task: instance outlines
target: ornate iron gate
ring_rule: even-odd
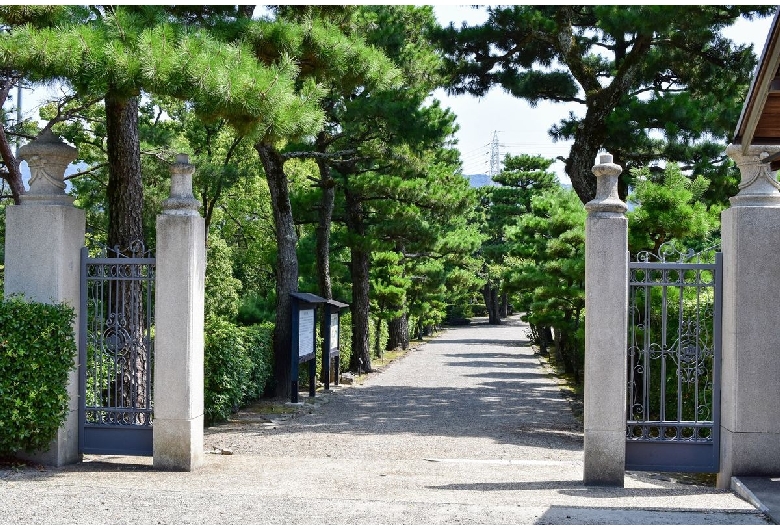
[[[86,248],[81,249],[81,298],[79,351],[80,361],[80,416],[79,449],[82,454],[152,455],[152,437],[153,403],[152,388],[153,356],[153,323],[155,259],[139,242],[123,253],[115,249],[94,258],[90,257]]]
[[[722,258],[720,252],[708,251],[682,254],[671,250],[656,256],[643,252],[629,267],[628,394],[626,468],[633,470],[704,472],[718,472],[719,454],[719,438]]]

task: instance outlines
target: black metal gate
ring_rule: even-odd
[[[79,449],[82,454],[152,455],[153,398],[152,394],[154,289],[155,259],[139,242],[123,252],[116,249],[105,252],[99,257],[90,257],[86,247],[81,250],[81,297],[79,350],[80,366],[80,416]]]
[[[669,251],[656,256],[643,252],[629,268],[628,392],[626,469],[641,470],[692,472],[717,472],[719,463],[719,439],[722,259],[720,252],[706,251],[698,254]]]

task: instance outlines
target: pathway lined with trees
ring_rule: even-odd
[[[554,344],[567,371],[576,377],[584,364],[583,203],[592,198],[595,182],[591,169],[598,149],[607,149],[624,169],[620,191],[633,205],[631,251],[655,250],[670,240],[680,248],[718,237],[718,214],[736,190],[737,172],[724,154],[725,138],[732,132],[755,61],[755,51],[727,40],[720,32],[741,17],[768,16],[772,6],[499,6],[489,9],[484,25],[440,28],[431,6],[279,6],[258,12],[245,6],[8,6],[0,9],[0,101],[4,109],[0,131],[0,244],[4,238],[5,205],[21,203],[25,188],[12,144],[32,140],[44,127],[78,148],[79,173],[67,176],[76,205],[87,213],[89,251],[141,241],[155,248],[154,221],[169,187],[168,167],[176,153],[189,153],[196,170],[193,181],[207,229],[206,336],[227,335],[226,343],[237,344],[245,334],[262,335],[263,378],[251,384],[280,398],[290,398],[290,292],[310,292],[349,303],[352,311],[343,345],[345,369],[367,371],[384,348],[406,347],[410,335],[423,336],[436,326],[487,312],[497,324],[511,306],[528,314],[537,345]],[[491,189],[470,189],[455,141],[456,116],[430,96],[438,89],[478,96],[497,86],[532,104],[542,100],[583,106],[584,115],[550,125],[551,137],[574,142],[565,164],[575,191],[563,191],[548,169],[553,161],[530,155],[508,156]],[[36,119],[15,122],[13,89],[20,83],[49,86],[56,81],[64,96],[43,105]],[[220,365],[224,352],[206,348],[207,365]],[[231,381],[249,377],[250,370],[239,369]],[[212,370],[206,385],[220,386]],[[225,398],[227,409],[242,404]]]
[[[625,488],[585,488],[582,484],[582,427],[561,391],[560,382],[542,364],[526,340],[527,327],[511,316],[507,325],[493,326],[481,323],[450,329],[358,384],[317,398],[316,404],[305,405],[296,417],[284,420],[262,413],[252,416],[251,409],[206,431],[207,465],[191,473],[153,472],[148,459],[129,457],[92,457],[93,461],[57,469],[4,471],[0,478],[0,519],[6,523],[175,524],[560,524],[568,523],[655,524],[765,524],[758,511],[731,493],[663,480],[657,475],[635,473],[627,476]]]

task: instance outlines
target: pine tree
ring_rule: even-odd
[[[488,20],[481,26],[456,28],[452,25],[440,34],[440,42],[448,59],[452,93],[469,93],[480,96],[496,85],[533,105],[542,100],[583,105],[583,115],[572,115],[550,129],[551,138],[574,141],[566,161],[566,172],[583,204],[595,197],[596,181],[591,169],[600,148],[608,150],[625,170],[646,166],[658,160],[678,162],[699,175],[724,177],[723,141],[733,132],[756,59],[750,47],[735,45],[720,32],[741,17],[764,16],[774,12],[774,7],[703,5],[644,5],[534,6],[518,5],[488,7]],[[625,197],[628,185],[624,179],[620,194]]]
[[[708,208],[701,199],[710,186],[709,180],[700,176],[690,178],[683,174],[677,164],[668,164],[660,175],[653,175],[648,168],[633,170],[633,176],[637,183],[635,189],[628,199],[635,208],[628,212],[629,226],[629,248],[632,255],[645,250],[657,256],[662,245],[675,241],[685,249],[700,247],[703,241],[708,240],[719,227],[721,207],[717,205]]]
[[[533,197],[558,187],[557,176],[548,170],[553,161],[540,156],[522,155],[516,156],[506,155],[504,162],[504,169],[492,179],[500,186],[488,186],[481,188],[481,206],[484,217],[484,231],[487,236],[480,249],[480,254],[484,260],[483,275],[485,282],[483,288],[483,296],[488,314],[490,324],[501,324],[501,317],[506,317],[507,300],[510,293],[503,279],[510,269],[505,261],[510,249],[506,234],[507,228],[517,223],[519,217],[531,211],[531,204]]]
[[[508,230],[508,239],[513,245],[511,253],[521,260],[520,265],[512,270],[507,280],[520,295],[517,305],[526,312],[525,318],[542,341],[547,334],[547,329],[553,330],[557,358],[569,373],[577,380],[584,361],[584,225],[586,214],[584,208],[573,191],[559,188],[548,190],[532,199],[531,210],[520,217],[516,225]]]

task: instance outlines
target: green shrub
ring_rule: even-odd
[[[208,424],[227,419],[231,413],[235,412],[242,406],[262,396],[265,387],[271,375],[272,344],[273,324],[267,323],[254,326],[243,327],[218,319],[207,319],[205,330],[205,383],[204,387],[205,417]]]
[[[266,386],[272,378],[273,356],[273,339],[274,325],[271,321],[257,325],[241,328],[245,336],[245,345],[246,351],[253,365],[247,394],[243,397],[245,403],[261,397],[264,393]]]
[[[236,319],[239,309],[239,292],[242,287],[241,281],[233,277],[232,258],[232,250],[225,241],[209,233],[205,288],[205,314],[209,317],[222,318],[228,320]]]
[[[242,298],[239,303],[236,319],[239,324],[248,325],[259,324],[275,320],[275,296],[268,296],[255,293],[250,293]]]
[[[340,342],[339,351],[340,355],[339,360],[340,372],[348,372],[349,368],[352,350],[351,345],[351,339],[352,335],[351,328],[351,312],[346,312],[341,315],[340,320],[339,340]]]
[[[69,370],[74,369],[74,357],[77,351],[73,329],[75,311],[65,304],[46,304],[26,301],[20,297],[0,301],[0,454],[12,454],[21,450],[31,452],[47,449],[67,415],[69,399],[67,388]]]

